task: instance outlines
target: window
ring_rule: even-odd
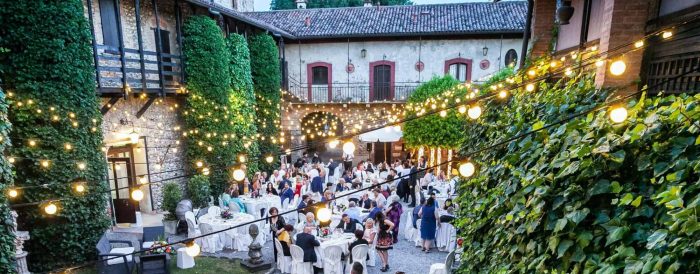
[[[517,52],[513,49],[509,49],[511,50],[508,50],[505,56],[505,65],[508,66],[513,66],[517,65]]]
[[[161,29],[160,32],[160,42],[158,39],[158,29],[153,28],[156,45],[156,50],[160,49],[162,54],[171,54],[169,31]],[[164,77],[163,77],[165,81],[173,81],[174,79],[171,73],[173,71],[173,67],[168,65],[163,65],[162,70],[164,73]],[[168,57],[162,57],[160,62],[168,63],[172,62],[172,58]],[[169,82],[164,84],[170,84]]]
[[[119,48],[120,44],[118,36],[117,8],[115,0],[99,0],[99,5],[103,39],[103,44],[112,47]]]
[[[317,66],[312,68],[312,84],[315,85],[324,85],[328,84],[328,67],[322,66]]]
[[[449,74],[453,76],[453,77],[461,82],[465,82],[467,78],[466,76],[467,74],[467,69],[468,65],[465,63],[455,63],[450,65],[449,66]]]

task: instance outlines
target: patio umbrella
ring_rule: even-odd
[[[400,127],[385,127],[361,134],[359,137],[360,141],[365,142],[395,142],[400,140],[403,135],[402,131],[401,131]]]

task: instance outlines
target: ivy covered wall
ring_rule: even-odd
[[[629,117],[624,123],[612,124],[607,107],[472,157],[478,164],[479,170],[475,178],[461,182],[458,201],[460,205],[459,232],[465,243],[461,266],[461,272],[584,273],[691,273],[700,269],[698,246],[700,239],[699,211],[700,207],[700,152],[697,119],[700,114],[700,95],[679,95],[673,96],[635,99],[624,103],[629,109]],[[537,129],[563,118],[599,105],[609,97],[605,91],[596,90],[590,76],[553,84],[540,84],[535,92],[520,91],[506,104],[493,102],[486,105],[484,114],[478,121],[467,123],[461,154],[467,153],[530,130]]]
[[[280,151],[279,140],[279,133],[280,111],[279,106],[281,98],[280,86],[281,80],[281,76],[279,58],[279,51],[274,40],[270,35],[263,33],[259,33],[249,37],[248,47],[250,51],[251,65],[251,72],[256,99],[257,113],[257,128],[260,135],[258,140],[261,155],[279,155]],[[279,159],[275,157],[274,161],[270,164],[265,161],[260,161],[260,170],[272,171],[279,163]]]
[[[105,168],[102,146],[101,119],[98,101],[95,95],[95,78],[89,25],[84,15],[82,2],[78,0],[26,1],[0,1],[0,48],[5,48],[9,51],[0,55],[0,75],[8,93],[14,94],[9,101],[11,105],[9,119],[13,126],[10,136],[12,144],[7,154],[15,157],[16,186],[49,186],[23,190],[14,203],[42,202],[50,199],[67,198],[58,202],[58,213],[47,217],[38,205],[18,208],[20,230],[29,230],[31,239],[25,246],[29,253],[29,262],[31,272],[42,272],[95,259],[95,244],[110,225],[107,211],[107,186],[103,177]],[[79,178],[87,182],[87,195],[77,196],[72,193],[70,183]],[[78,168],[79,163],[86,163],[84,170]],[[65,149],[65,144],[70,144],[72,149]]]
[[[15,273],[15,264],[14,260],[15,254],[15,246],[14,242],[15,236],[13,232],[13,225],[7,198],[6,194],[13,181],[13,176],[12,167],[5,155],[5,151],[10,145],[9,135],[11,128],[11,124],[7,118],[8,106],[3,90],[0,87],[0,155],[3,157],[0,157],[0,273]]]

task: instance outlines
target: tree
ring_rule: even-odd
[[[263,33],[250,36],[249,45],[251,64],[251,72],[256,99],[257,111],[257,127],[259,134],[259,142],[260,152],[263,157],[279,155],[280,149],[278,140],[279,130],[280,111],[279,106],[281,98],[280,86],[281,80],[281,76],[278,49],[274,40],[270,35]],[[265,161],[260,162],[261,170],[269,171],[273,169],[277,160],[275,156],[272,164]]]
[[[20,229],[29,231],[32,240],[24,244],[29,252],[30,271],[42,272],[95,259],[95,244],[110,225],[107,198],[108,189],[104,179],[105,163],[102,148],[101,116],[98,99],[95,95],[95,72],[92,53],[90,28],[83,12],[82,0],[18,1],[4,0],[0,3],[0,47],[9,50],[0,56],[0,74],[10,97],[9,119],[13,126],[10,136],[12,143],[8,155],[15,157],[16,186],[28,186],[14,202],[19,203],[43,203],[48,200],[63,198],[57,204],[59,211],[53,215],[43,215],[41,208],[33,206],[18,208]],[[86,181],[87,194],[79,196],[71,192],[70,183],[76,180]],[[8,175],[3,167],[3,176]],[[66,149],[66,144],[70,144],[70,149]]]

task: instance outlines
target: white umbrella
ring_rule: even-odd
[[[394,127],[387,127],[378,129],[365,133],[361,134],[359,137],[360,141],[365,142],[395,142],[400,140],[403,135],[400,126]]]

